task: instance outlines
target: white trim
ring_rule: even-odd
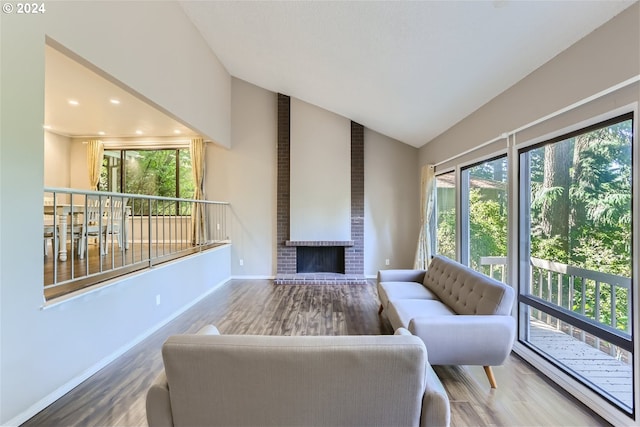
[[[508,134],[504,132],[502,135],[485,142],[477,146],[471,148],[455,155],[449,158],[435,164],[434,167],[438,168],[437,167],[443,164],[447,163],[456,159],[485,147],[499,141],[503,139],[507,140]]]
[[[634,376],[633,380],[634,388],[634,406],[636,413],[636,422],[638,422],[640,411],[640,393],[638,390],[640,382],[640,317],[638,313],[640,312],[640,292],[638,292],[638,279],[640,275],[640,237],[640,136],[639,132],[640,128],[640,119],[639,115],[640,105],[636,102],[633,108],[634,118],[633,123],[634,123],[632,147],[632,252],[632,276],[632,285],[635,289],[630,293],[633,297],[631,303],[632,323],[631,323],[633,342],[633,368]]]
[[[86,369],[80,374],[70,380],[49,394],[33,404],[25,410],[10,420],[6,422],[5,426],[19,426],[76,387],[103,368],[118,358],[148,337],[206,297],[229,282],[228,278],[222,280],[204,293],[180,308],[160,322],[144,331],[135,338],[98,362]]]
[[[543,135],[532,138],[515,145],[516,150],[520,150],[527,147],[553,139],[557,137],[577,131],[607,120],[632,112],[634,113],[634,121],[637,121],[638,102],[633,102],[631,103],[585,119],[577,123],[566,126],[563,128],[551,131]],[[517,134],[513,134],[514,138]]]
[[[263,275],[233,275],[229,278],[232,280],[275,280],[275,276]]]
[[[472,167],[473,165],[477,165],[485,162],[490,159],[504,157],[508,155],[508,145],[505,145],[505,147],[481,157],[475,158],[466,162],[460,163],[457,165],[461,171],[466,168]],[[504,140],[508,143],[508,138]]]

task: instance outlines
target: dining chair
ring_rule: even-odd
[[[86,203],[86,207],[84,213],[83,221],[81,225],[80,240],[78,247],[78,255],[80,259],[84,259],[85,251],[88,251],[88,237],[97,237],[101,255],[106,254],[106,238],[107,222],[103,216],[104,209],[103,208],[104,200],[101,201],[98,197],[87,196]]]
[[[54,250],[54,256],[56,256],[58,252],[59,239],[56,226],[52,224],[48,224],[44,223],[44,231],[43,235],[44,239],[44,256],[48,256],[48,246],[50,240],[51,245]]]
[[[124,250],[123,233],[124,225],[123,212],[127,204],[128,198],[119,197],[111,198],[111,197],[106,200],[105,207],[106,227],[106,235],[111,237],[110,241],[113,246],[113,236],[116,236],[119,249]],[[108,248],[109,244],[105,244],[106,248],[105,250],[108,254]]]

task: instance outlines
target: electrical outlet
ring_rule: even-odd
[[[244,265],[244,263],[243,259],[240,259],[239,261],[239,265],[242,266]]]
[[[386,259],[385,261],[385,265],[388,266],[390,265],[390,259]]]
[[[157,296],[156,294],[156,305],[160,305],[161,301],[161,298],[159,293]]]

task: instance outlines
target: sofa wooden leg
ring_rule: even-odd
[[[380,315],[382,313],[383,309],[383,307],[381,303],[378,311],[378,315]]]
[[[484,370],[491,386],[493,389],[497,388],[497,386],[495,378],[492,371],[491,366],[484,366]]]

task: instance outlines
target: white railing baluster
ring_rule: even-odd
[[[229,204],[225,202],[201,201],[184,199],[58,188],[44,188],[43,199],[45,227],[44,232],[44,246],[51,240],[52,256],[44,256],[44,290],[45,300],[98,283],[104,280],[142,268],[147,268],[155,264],[209,249],[215,243],[224,242],[220,235],[228,236],[224,217]],[[213,238],[203,240],[198,232],[195,246],[191,240],[191,209],[197,204],[205,216],[205,226],[215,220],[217,231]],[[62,291],[61,286],[70,284],[77,281],[77,287],[70,286],[71,291]],[[98,257],[93,256],[93,241],[97,241]],[[121,219],[116,227],[114,220],[116,212]],[[89,237],[92,241],[91,248],[92,258],[89,258]],[[67,241],[71,248],[67,253]],[[116,254],[117,249],[121,251],[120,255]],[[109,248],[112,253],[107,257]],[[83,260],[78,259],[83,253]]]
[[[626,322],[624,332],[628,334],[631,329],[631,305],[630,296],[631,278],[595,271],[532,257],[529,275],[529,293],[549,302],[554,301],[560,307],[564,307],[564,277],[568,276],[568,294],[565,308],[602,323],[601,303],[602,299],[602,284],[610,287],[611,321],[603,323],[618,330],[617,320],[622,313],[618,313],[618,290],[622,289],[627,295],[626,313]],[[481,257],[480,265],[490,265],[490,274],[494,271],[496,266],[506,266],[506,257],[488,257]],[[595,294],[593,303],[594,309],[587,314],[587,292],[588,288],[595,289]],[[546,317],[546,323],[551,325],[550,316],[539,310],[531,310],[531,316],[541,320]],[[608,350],[617,357],[621,358],[625,352],[621,351],[615,346],[608,344]],[[555,272],[558,296],[553,299],[553,283],[552,276]],[[587,334],[580,329],[579,339],[586,343]],[[576,329],[569,324],[568,332],[572,337]],[[600,349],[600,340],[593,336],[595,343],[595,347]],[[555,327],[562,327],[562,322],[555,318]],[[578,305],[576,292],[580,292],[580,300]]]

